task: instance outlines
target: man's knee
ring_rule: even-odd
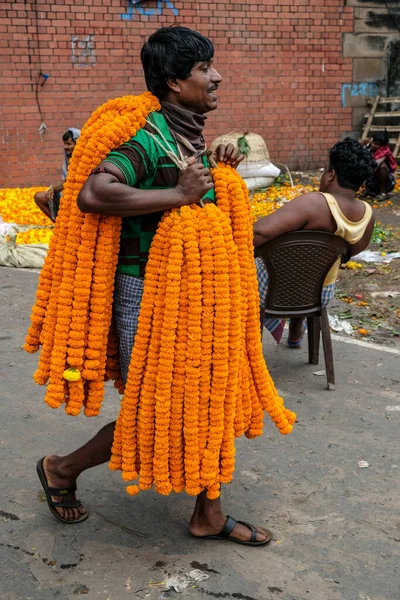
[[[44,203],[46,203],[46,196],[44,192],[36,192],[34,196],[34,200],[35,204],[39,207],[43,206]]]
[[[382,163],[377,169],[377,174],[382,175],[387,175],[389,171],[389,170],[386,164],[384,163]]]

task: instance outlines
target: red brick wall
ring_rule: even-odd
[[[211,38],[215,45],[215,65],[224,78],[221,88],[219,109],[207,120],[206,137],[209,142],[218,135],[236,129],[251,130],[261,134],[267,142],[272,159],[287,163],[293,168],[310,168],[324,164],[326,150],[346,131],[351,130],[351,109],[341,109],[341,83],[352,80],[352,61],[342,57],[342,34],[353,30],[353,9],[344,7],[345,0],[264,0],[257,3],[234,0],[219,3],[206,1],[194,2],[178,0],[171,2],[143,1],[128,20],[128,0],[36,0],[36,2],[8,1],[0,3],[0,49],[1,59],[0,138],[2,145],[0,168],[0,187],[46,184],[60,179],[62,152],[61,134],[70,126],[81,127],[95,107],[111,97],[144,91],[139,54],[142,43],[149,34],[161,25],[176,23],[194,28]],[[35,98],[35,82],[40,71],[50,76],[39,90],[38,96],[48,130],[41,141],[38,131],[41,120]],[[79,37],[76,46],[83,43],[72,52],[72,36]]]

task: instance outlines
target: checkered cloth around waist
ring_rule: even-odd
[[[134,340],[138,324],[138,320],[143,292],[144,278],[138,278],[117,273],[116,275],[114,297],[114,312],[119,340],[120,359],[122,378],[126,383]]]

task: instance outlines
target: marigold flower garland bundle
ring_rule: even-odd
[[[252,249],[252,221],[247,189],[234,169],[221,164],[213,173],[218,205],[206,204],[204,208],[193,205],[173,210],[164,215],[152,243],[146,270],[143,297],[125,392],[116,426],[110,468],[121,470],[124,481],[139,481],[128,485],[127,492],[132,495],[155,486],[156,491],[163,495],[184,490],[193,497],[206,488],[208,499],[220,497],[220,484],[232,481],[235,464],[234,438],[244,434],[251,439],[262,434],[264,409],[268,412],[282,434],[289,433],[297,416],[285,407],[275,388],[264,361],[259,328],[259,305],[256,273]]]
[[[153,239],[147,264],[142,302],[127,381],[115,430],[110,469],[121,470],[124,481],[132,482],[126,489],[132,495],[153,486],[161,494],[184,491],[195,496],[206,488],[209,499],[220,496],[220,484],[231,482],[235,464],[234,438],[244,434],[251,439],[262,434],[264,409],[283,433],[290,433],[296,415],[286,409],[273,384],[263,358],[259,327],[259,305],[256,273],[253,255],[251,210],[246,186],[234,169],[221,163],[213,172],[217,204],[194,205],[172,210],[165,214]],[[78,415],[83,406],[86,416],[98,415],[104,393],[104,380],[113,379],[121,393],[123,389],[118,360],[118,341],[111,317],[115,274],[119,250],[120,218],[81,213],[75,203],[79,191],[91,171],[110,151],[134,135],[150,112],[159,108],[157,100],[148,93],[138,97],[126,97],[108,102],[94,113],[84,128],[74,152],[53,237],[41,276],[25,347],[30,353],[42,346],[38,369],[34,376],[36,382],[47,386],[45,401],[54,409],[64,403],[67,414]]]
[[[47,386],[45,400],[54,409],[65,403],[66,413],[77,416],[83,407],[86,416],[96,416],[99,412],[104,393],[104,379],[110,378],[116,381],[115,385],[122,391],[123,387],[119,366],[116,336],[111,324],[113,289],[119,248],[121,219],[81,213],[76,202],[79,191],[91,172],[111,150],[128,140],[144,125],[149,114],[160,107],[157,99],[147,92],[139,96],[128,96],[111,100],[96,110],[85,125],[72,155],[59,211],[45,264],[41,273],[29,330],[24,348],[31,353],[41,350],[38,368],[34,375],[35,382]]]

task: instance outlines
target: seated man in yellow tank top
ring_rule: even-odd
[[[329,153],[329,163],[322,176],[320,183],[320,191],[304,194],[291,201],[275,212],[261,219],[254,224],[254,243],[256,247],[284,233],[301,229],[327,231],[344,238],[351,246],[351,256],[356,255],[367,247],[370,241],[374,225],[374,218],[370,205],[356,198],[356,194],[360,187],[375,171],[376,163],[368,150],[357,141],[347,138],[333,146]],[[296,348],[300,347],[304,327],[302,318],[294,318],[290,320],[288,343],[289,347]],[[322,297],[323,305],[327,304],[334,294],[335,283],[340,265],[338,261],[329,272],[325,280]],[[260,301],[265,300],[268,283],[268,274],[262,260],[256,259],[259,282]],[[265,325],[271,332],[279,343],[283,330],[282,319],[265,319]]]

